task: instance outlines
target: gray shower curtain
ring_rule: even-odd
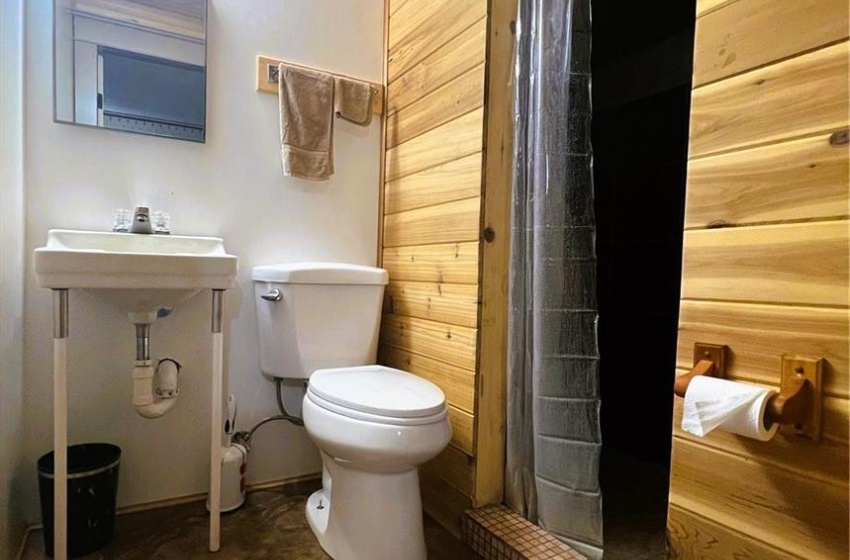
[[[590,130],[590,0],[519,0],[515,65],[515,130],[510,291],[506,497],[508,505],[593,559],[602,556],[602,503],[599,481],[601,441],[599,411],[595,235]]]

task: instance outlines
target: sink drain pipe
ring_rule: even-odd
[[[150,323],[136,323],[136,359],[133,371],[133,394],[132,403],[137,413],[146,418],[157,418],[162,416],[173,407],[179,394],[178,376],[181,366],[177,361],[170,358],[161,359],[154,369],[150,355]],[[156,377],[156,388],[154,381]]]

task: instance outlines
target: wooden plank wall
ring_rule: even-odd
[[[512,120],[510,75],[513,43],[512,25],[518,0],[436,0],[428,3],[409,0],[388,0],[386,80],[388,112],[385,135],[385,164],[380,257],[391,278],[386,291],[379,357],[381,363],[407,370],[439,384],[447,397],[453,437],[449,448],[421,469],[424,507],[450,530],[458,532],[460,514],[469,506],[500,502],[503,496],[506,362],[507,268],[509,249]]]
[[[848,557],[848,403],[850,376],[848,365],[848,140],[848,4],[846,0],[699,0],[697,18],[678,364],[680,374],[689,370],[695,341],[729,345],[732,352],[730,372],[733,379],[777,387],[782,353],[825,357],[824,438],[819,444],[784,432],[766,444],[721,433],[698,439],[680,430],[682,399],[676,401],[668,530],[674,554],[683,559],[832,559]]]
[[[460,513],[471,505],[502,501],[504,438],[504,360],[504,330],[507,290],[503,275],[483,275],[484,267],[504,268],[508,251],[510,174],[503,171],[510,155],[510,63],[512,40],[509,24],[515,13],[516,1],[460,0],[389,0],[387,32],[387,106],[381,259],[391,278],[386,293],[378,361],[409,371],[439,384],[447,396],[453,438],[448,449],[421,469],[424,508],[457,533]],[[488,158],[487,143],[496,144],[498,151]],[[476,469],[479,454],[486,462],[486,468]],[[478,359],[484,351],[496,362]],[[488,52],[501,55],[489,63]],[[491,230],[484,240],[484,223]]]

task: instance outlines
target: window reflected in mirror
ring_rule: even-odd
[[[54,113],[55,121],[200,142],[205,142],[206,68],[206,22],[207,0],[55,0],[54,27]]]

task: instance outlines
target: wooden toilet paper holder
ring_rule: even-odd
[[[765,416],[765,423],[792,426],[794,431],[815,441],[819,441],[821,433],[822,407],[822,379],[823,359],[781,355],[781,385],[780,392],[768,401]],[[680,397],[684,397],[691,380],[698,375],[706,375],[723,379],[727,377],[726,371],[728,346],[698,343],[694,344],[694,368],[688,373],[677,377],[674,384],[674,393]]]

